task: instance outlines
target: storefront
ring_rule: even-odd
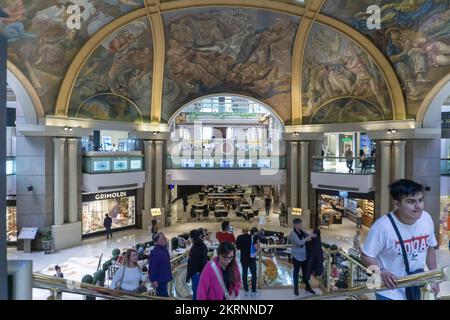
[[[355,193],[320,189],[316,189],[316,196],[318,207],[318,225],[342,224],[342,219],[346,218],[356,223],[356,210],[359,205],[363,211],[362,224],[367,227],[370,228],[374,221],[374,201],[375,197],[373,192],[366,194]]]
[[[16,200],[14,199],[8,199],[8,197],[7,196],[6,205],[7,203],[6,212],[6,229],[7,241],[8,243],[12,243],[17,241],[17,219],[16,204]]]
[[[136,227],[136,190],[125,190],[123,191],[119,191],[107,193],[85,194],[82,195],[82,236],[89,236],[96,235],[106,232],[103,223],[106,213],[112,218],[112,230],[121,230]]]

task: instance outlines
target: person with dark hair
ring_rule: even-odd
[[[192,246],[189,252],[188,259],[186,278],[186,282],[190,282],[188,281],[191,280],[191,284],[193,295],[193,300],[197,300],[197,296],[196,296],[198,284],[202,270],[209,260],[208,255],[208,250],[206,246],[203,242],[203,231],[199,230],[190,230],[190,237],[192,242]]]
[[[151,222],[152,226],[151,227],[151,234],[152,240],[154,236],[158,233],[158,229],[157,225],[158,221],[155,219],[154,218]]]
[[[349,168],[349,173],[353,173],[353,171],[354,171],[352,167],[353,165],[353,153],[350,146],[347,146],[347,150],[345,151],[344,155],[346,159],[346,163],[348,170]]]
[[[170,256],[167,247],[167,239],[162,232],[159,232],[154,235],[153,240],[155,242],[155,246],[150,255],[148,262],[148,269],[149,279],[153,288],[155,288],[157,296],[168,297],[167,285],[169,281],[173,279],[171,271]]]
[[[223,221],[221,225],[221,227],[222,231],[218,231],[216,234],[216,239],[217,239],[219,243],[226,242],[226,241],[232,243],[233,245],[236,241],[235,237],[232,231],[230,226],[229,221]]]
[[[381,271],[380,275],[383,282],[389,289],[376,294],[377,300],[416,300],[420,298],[420,291],[418,287],[409,287],[405,289],[396,289],[398,277],[402,277],[424,271],[425,264],[430,271],[437,268],[435,248],[437,244],[433,221],[429,213],[424,210],[424,190],[423,185],[409,179],[401,179],[396,181],[389,186],[390,195],[394,201],[395,209],[375,221],[370,230],[364,243],[361,256],[365,266],[378,266]],[[439,283],[434,283],[430,286],[436,295],[439,291]]]
[[[54,268],[56,273],[52,276],[60,278],[64,278],[64,276],[59,265],[55,265],[55,267]],[[62,292],[59,290],[57,290],[56,296],[56,300],[62,300]]]
[[[197,291],[197,300],[228,300],[234,296],[237,297],[241,286],[240,272],[236,260],[236,249],[230,242],[222,242],[218,248],[218,256],[211,260],[206,265],[201,273]]]
[[[271,200],[270,196],[267,196],[265,199],[265,207],[266,215],[269,215],[270,211],[271,204],[272,198]]]
[[[106,234],[107,238],[108,239],[113,237],[111,229],[112,225],[112,218],[107,214],[105,214],[105,218],[103,224],[106,230]]]
[[[310,286],[307,275],[307,268],[308,264],[306,246],[307,241],[317,236],[314,233],[310,234],[306,233],[303,229],[302,220],[298,218],[293,220],[294,227],[293,230],[288,237],[292,244],[292,251],[291,255],[294,266],[293,271],[294,293],[297,297],[299,295],[298,286],[298,277],[300,269],[301,267],[302,271],[303,281],[305,284],[305,290],[311,293],[315,294],[314,290]]]
[[[188,205],[188,198],[186,194],[183,194],[182,198],[184,211],[186,214],[186,212]]]
[[[307,242],[307,247],[306,245],[307,253],[307,270],[305,278],[309,281],[312,274],[316,277],[320,277],[323,273],[323,252],[321,238],[321,232],[317,227],[313,231],[316,236],[315,238],[311,238],[311,241]]]
[[[257,291],[257,279],[256,260],[257,252],[259,249],[258,233],[258,229],[255,227],[251,229],[251,234],[248,233],[249,231],[247,227],[242,227],[242,235],[237,236],[236,246],[237,250],[240,250],[240,260],[242,268],[242,279],[245,292],[245,296],[249,296],[248,279],[248,270],[249,268],[251,273],[252,293],[252,298],[260,294]]]

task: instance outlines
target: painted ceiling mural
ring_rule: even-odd
[[[291,66],[293,45],[300,18],[255,9],[212,8],[208,9],[186,10],[163,14],[166,44],[166,53],[164,87],[163,92],[162,121],[167,122],[172,114],[179,108],[188,102],[203,95],[224,92],[248,95],[261,100],[273,108],[287,124],[291,120]]]
[[[153,63],[153,45],[151,28],[147,17],[138,21],[134,21],[108,36],[94,52],[83,67],[76,81],[69,107],[68,116],[92,119],[128,122],[149,122]]]
[[[53,114],[58,90],[67,69],[71,61],[87,40],[99,29],[114,19],[130,11],[143,6],[143,0],[11,0],[0,0],[0,8],[9,14],[10,18],[0,18],[0,31],[8,40],[8,58],[21,69],[35,87],[44,107],[46,114]],[[67,12],[68,7],[73,4],[79,6],[81,15],[80,29],[69,29],[68,22],[72,14]]]
[[[369,38],[390,60],[402,85],[406,103],[408,117],[412,118],[417,115],[418,109],[425,96],[434,85],[443,77],[450,72],[450,0],[398,0],[394,1],[368,0],[328,0],[321,12],[332,17],[342,21],[358,30]],[[369,16],[366,12],[368,5],[379,5],[381,12],[381,30],[368,30],[366,21]]]
[[[302,112],[304,124],[315,123],[354,122],[384,120],[393,119],[392,106],[387,87],[381,72],[375,63],[362,48],[347,37],[328,27],[315,23],[310,32],[303,62],[302,102],[303,108]]]

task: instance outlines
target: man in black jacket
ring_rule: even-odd
[[[203,239],[203,230],[190,230],[190,237],[193,244],[189,252],[187,269],[186,278],[186,282],[190,282],[188,281],[191,280],[191,284],[193,295],[193,300],[197,300],[196,295],[197,288],[201,273],[204,267],[208,262],[208,250],[202,239]]]
[[[258,296],[259,294],[256,289],[257,287],[256,258],[259,247],[259,243],[257,234],[258,230],[255,226],[252,230],[251,234],[248,233],[248,228],[244,227],[242,230],[243,234],[238,236],[236,243],[236,247],[240,252],[240,259],[242,267],[242,279],[244,287],[245,292],[245,296],[248,296],[249,292],[247,272],[250,267],[252,286],[252,297]]]
[[[103,224],[106,230],[106,235],[108,240],[109,238],[109,237],[113,238],[111,229],[112,225],[112,219],[107,213],[105,216],[104,222]]]

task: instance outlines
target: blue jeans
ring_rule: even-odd
[[[165,297],[169,297],[168,291],[167,290],[167,286],[168,282],[160,282],[159,281],[158,286],[156,289],[156,295],[158,296]]]
[[[377,293],[374,295],[376,296],[376,300],[393,300]]]
[[[191,284],[193,295],[193,300],[197,300],[197,296],[196,293],[199,281],[200,275],[198,272],[191,277]]]

